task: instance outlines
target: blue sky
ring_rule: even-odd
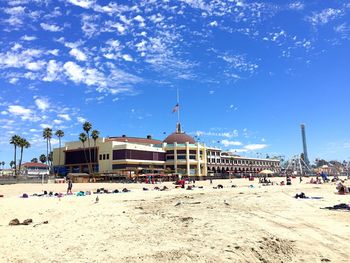
[[[152,0],[130,1],[59,0],[9,0],[0,2],[0,134],[0,159],[9,163],[14,153],[8,140],[14,133],[27,138],[33,146],[25,154],[26,161],[45,152],[45,143],[41,136],[43,128],[62,129],[65,133],[64,141],[76,140],[81,130],[81,125],[86,119],[105,136],[144,136],[150,134],[159,139],[174,131],[177,118],[171,111],[176,103],[176,88],[180,91],[181,120],[184,130],[208,145],[237,152],[247,156],[283,155],[287,158],[302,151],[300,124],[305,122],[310,159],[320,158],[350,160],[349,90],[350,76],[350,1],[262,1],[224,0],[208,1],[201,0],[161,1]]]

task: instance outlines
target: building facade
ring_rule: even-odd
[[[214,148],[207,148],[207,159],[208,173],[215,174],[238,175],[256,174],[264,170],[270,170],[275,173],[280,173],[280,159],[268,159],[256,158],[244,157],[227,152],[223,152],[222,150]]]
[[[124,135],[120,137],[116,137],[100,138],[95,141],[93,147],[89,148],[84,148],[81,142],[67,142],[64,147],[53,150],[53,162],[55,171],[60,171],[64,174],[69,173],[92,173],[101,175],[105,174],[109,174],[125,176],[131,176],[148,173],[176,174],[200,178],[210,175],[226,174],[257,173],[262,170],[267,168],[277,172],[279,171],[279,160],[246,158],[224,152],[219,149],[207,148],[204,144],[197,142],[190,136],[183,132],[178,122],[175,132],[166,137],[163,141],[153,139],[149,134],[146,138],[129,137]],[[61,163],[57,163],[59,159]]]

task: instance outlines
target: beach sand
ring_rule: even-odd
[[[320,208],[341,203],[350,203],[350,195],[335,195],[335,183],[319,185],[300,183],[298,179],[293,179],[293,186],[261,186],[255,181],[251,182],[245,179],[215,180],[211,186],[208,181],[195,182],[205,188],[190,191],[182,189],[175,189],[171,183],[164,183],[158,186],[168,185],[170,191],[142,191],[142,187],[154,188],[154,185],[136,184],[73,184],[73,191],[92,190],[102,187],[111,190],[127,187],[132,192],[124,193],[99,195],[99,202],[95,203],[96,195],[80,197],[74,196],[59,198],[40,197],[18,198],[23,193],[32,194],[43,190],[66,192],[66,184],[31,185],[0,185],[0,191],[5,197],[0,199],[0,262],[158,262],[334,262],[350,262],[350,212],[325,210]],[[28,218],[33,219],[33,223],[29,225],[9,226],[9,221],[15,218],[21,221]],[[293,195],[302,191],[308,196],[320,196],[324,199],[294,199]],[[218,184],[224,185],[224,189],[212,189]],[[49,224],[34,225],[47,220]],[[238,186],[231,188],[232,183]],[[277,181],[284,180],[278,177]]]

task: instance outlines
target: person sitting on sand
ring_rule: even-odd
[[[349,194],[349,189],[346,185],[341,182],[339,182],[336,187],[337,191],[338,189],[338,194],[343,194],[341,195],[345,194]]]

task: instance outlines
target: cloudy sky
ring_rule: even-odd
[[[145,136],[149,133],[160,140],[174,130],[177,116],[171,112],[176,102],[176,88],[180,93],[180,116],[184,130],[206,144],[249,156],[284,155],[288,157],[301,152],[300,123],[306,123],[310,159],[320,158],[344,160],[350,159],[349,105],[350,91],[350,1],[335,1],[312,0],[305,1],[183,0],[137,0],[133,1],[57,0],[3,0],[0,5],[0,160],[9,163],[14,153],[9,140],[14,133],[27,138],[33,146],[25,154],[26,161],[45,152],[45,143],[41,136],[43,128],[63,129],[65,133],[64,141],[76,140],[81,130],[81,125],[86,119],[105,136]]]

